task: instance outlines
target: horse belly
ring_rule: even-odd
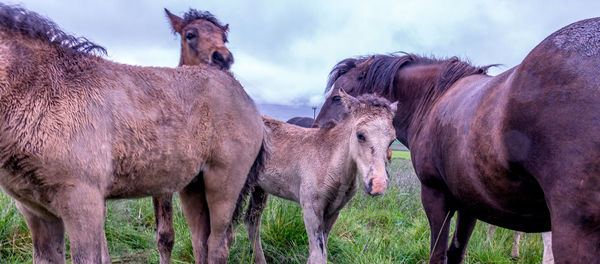
[[[195,178],[198,176],[205,160],[200,153],[194,153],[182,150],[171,150],[165,147],[157,146],[157,150],[147,152],[142,156],[129,156],[115,161],[113,181],[108,191],[108,198],[132,198],[165,194],[176,192],[181,190]]]
[[[492,178],[486,178],[483,176],[462,181],[461,187],[449,187],[453,190],[453,195],[457,200],[461,209],[465,209],[479,219],[498,226],[515,230],[529,232],[541,232],[550,230],[550,218],[548,208],[545,201],[543,192],[541,188],[537,183],[530,180],[530,176],[513,172],[514,173],[506,172],[507,173],[497,174]]]

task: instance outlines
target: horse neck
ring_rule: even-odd
[[[352,156],[350,151],[351,149],[351,140],[354,135],[354,124],[355,120],[353,115],[349,115],[347,118],[337,124],[336,127],[332,128],[331,134],[336,136],[333,140],[340,143],[336,144],[339,146],[331,155],[333,157],[337,157],[340,159],[334,163],[339,169],[337,175],[342,178],[337,180],[345,182],[352,180],[355,176],[356,172],[356,162]]]
[[[394,124],[396,131],[396,138],[409,148],[411,135],[418,134],[421,128],[421,121],[428,111],[440,96],[441,92],[437,89],[436,84],[440,69],[440,65],[416,65],[399,70],[394,81],[394,88],[396,91],[396,96],[399,102],[397,114],[394,118]]]

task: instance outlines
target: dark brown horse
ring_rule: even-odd
[[[230,51],[226,48],[225,43],[227,43],[228,24],[224,25],[208,11],[202,11],[191,9],[181,18],[165,9],[166,14],[169,19],[173,31],[179,34],[181,38],[181,52],[179,66],[187,65],[191,66],[204,64],[218,67],[224,70],[229,70],[233,62],[233,56]],[[175,232],[172,217],[173,213],[172,208],[172,193],[168,195],[153,197],[154,210],[157,228],[156,242],[158,246],[161,264],[166,264],[170,263],[171,254],[174,244]]]
[[[309,117],[294,117],[286,121],[286,123],[293,124],[298,126],[307,128],[311,127],[314,121],[314,119]]]
[[[336,109],[341,108],[339,96],[334,96],[341,88],[353,95],[370,92],[375,92],[399,103],[394,122],[397,138],[411,150],[411,159],[421,183],[422,202],[431,227],[431,263],[458,263],[462,261],[467,243],[477,219],[499,226],[526,232],[540,232],[552,230],[554,255],[557,262],[598,263],[600,252],[600,18],[594,18],[569,25],[552,34],[531,51],[521,64],[497,76],[486,76],[487,67],[474,67],[457,59],[439,60],[410,55],[380,55],[369,58],[347,59],[339,63],[331,73],[328,90],[333,96],[324,105],[315,122],[321,124],[336,116]],[[456,230],[448,249],[449,219],[458,211]]]
[[[102,48],[84,39],[65,34],[53,22],[22,8],[0,4],[0,185],[5,192],[14,198],[29,227],[33,242],[35,263],[65,263],[64,231],[69,234],[73,263],[110,263],[104,233],[104,200],[162,195],[179,191],[185,216],[191,229],[196,262],[227,262],[231,220],[244,193],[249,170],[260,170],[264,126],[255,105],[231,74],[209,66],[181,67],[176,69],[132,66],[111,62],[94,55],[94,51],[103,52]]]

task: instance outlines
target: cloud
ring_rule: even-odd
[[[339,60],[360,55],[403,51],[429,56],[444,57],[457,56],[478,65],[502,63],[504,67],[491,69],[496,74],[516,65],[545,37],[567,24],[596,15],[600,7],[600,2],[588,0],[566,3],[562,1],[477,1],[473,0],[441,1],[361,1],[355,0],[341,1],[269,1],[265,0],[247,1],[230,1],[208,0],[197,3],[186,1],[146,1],[140,2],[112,0],[90,2],[74,0],[29,0],[22,5],[52,19],[68,32],[87,37],[107,48],[111,60],[131,64],[175,67],[179,59],[179,38],[173,35],[163,10],[165,6],[180,16],[191,7],[210,11],[223,22],[230,24],[230,48],[236,59],[232,69],[236,76],[257,102],[299,105],[314,105],[320,103],[329,71]]]

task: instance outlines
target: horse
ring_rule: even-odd
[[[224,25],[208,11],[202,11],[191,9],[184,14],[183,18],[173,14],[169,10],[165,8],[165,12],[169,21],[173,31],[181,36],[181,48],[179,66],[186,65],[191,66],[204,64],[208,65],[212,65],[223,70],[229,70],[234,61],[233,56],[226,47],[229,24]],[[156,224],[156,239],[159,251],[160,259],[161,264],[170,264],[171,254],[174,244],[175,232],[173,224],[172,193],[166,195],[153,197],[153,201]]]
[[[294,117],[290,119],[285,122],[287,123],[307,128],[311,127],[314,121],[314,119],[309,117]]]
[[[195,65],[204,64],[213,65],[225,70],[229,70],[234,61],[232,54],[225,45],[228,41],[229,24],[224,25],[213,15],[207,11],[200,11],[192,9],[185,13],[183,18],[173,14],[165,8],[165,11],[172,27],[173,32],[179,34],[181,39],[181,53],[179,66],[186,65]]]
[[[552,242],[551,236],[551,232],[543,232],[542,235],[543,246],[542,263],[545,264],[550,264],[554,263],[554,258],[552,252],[551,246]],[[519,252],[520,244],[520,238],[524,233],[519,231],[513,231],[513,246],[511,252],[511,258],[519,258],[520,254]],[[487,236],[485,242],[487,245],[491,244],[491,240],[494,234],[498,227],[491,224],[488,229]]]
[[[341,107],[337,94],[341,88],[353,95],[364,93],[375,93],[398,103],[398,110],[394,119],[397,139],[410,149],[412,162],[421,184],[421,199],[431,229],[431,263],[461,263],[467,244],[477,219],[502,227],[525,232],[541,232],[552,231],[552,251],[557,262],[597,263],[600,255],[600,125],[600,66],[600,18],[593,18],[568,25],[550,35],[534,48],[520,64],[496,76],[486,75],[489,66],[477,67],[456,58],[438,59],[406,54],[381,55],[346,59],[337,64],[331,72],[326,91],[331,94],[314,122],[321,125],[335,118]],[[449,219],[458,211],[454,235],[448,247]]]
[[[265,161],[264,170],[256,176],[256,185],[250,195],[250,201],[244,218],[254,255],[255,263],[266,263],[260,239],[260,219],[267,202],[267,195],[271,194],[300,204],[309,241],[309,256],[308,263],[327,263],[326,249],[329,233],[341,210],[354,195],[358,188],[358,171],[365,192],[373,196],[382,194],[387,187],[388,179],[385,161],[387,150],[395,138],[395,134],[392,119],[394,115],[396,104],[391,104],[385,99],[371,95],[362,95],[357,99],[340,91],[341,101],[347,111],[344,120],[319,128],[304,128],[266,117],[262,117],[266,127],[272,153]]]
[[[179,191],[185,216],[191,229],[196,263],[226,263],[232,219],[240,210],[240,204],[253,180],[247,176],[259,172],[266,151],[264,126],[256,106],[241,86],[230,73],[208,66],[169,68],[131,66],[108,61],[101,57],[105,49],[85,39],[66,34],[52,21],[18,6],[0,4],[0,188],[14,199],[29,228],[33,243],[34,263],[65,263],[64,232],[69,234],[72,263],[110,263],[104,230],[104,200],[164,195]]]
[[[309,117],[294,117],[290,119],[285,122],[287,123],[307,128],[312,127],[318,127],[317,125],[313,125],[314,123],[314,119]],[[392,150],[388,147],[386,158],[389,164],[391,162],[392,158]]]

